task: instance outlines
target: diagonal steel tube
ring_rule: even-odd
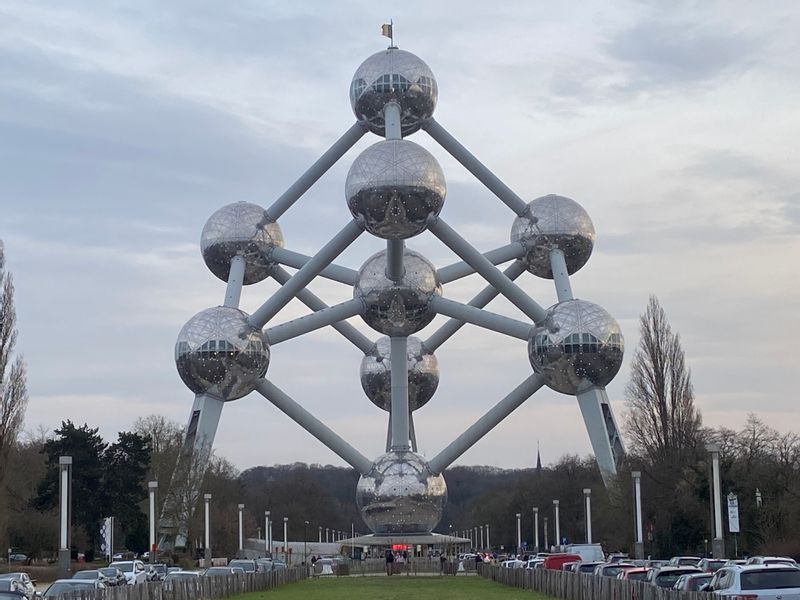
[[[525,248],[517,242],[489,251],[482,255],[494,265],[497,265],[513,259],[521,258],[525,253]],[[464,261],[461,261],[438,269],[437,274],[441,283],[445,284],[475,273],[474,269]]]
[[[518,215],[523,215],[527,208],[527,204],[473,155],[434,119],[430,118],[421,126],[427,133],[514,212]]]
[[[366,132],[364,125],[360,122],[356,122],[302,175],[274,202],[267,211],[270,218],[276,220],[281,216],[355,144],[361,139]]]
[[[260,379],[256,386],[256,390],[260,393],[269,401],[360,473],[366,474],[372,469],[372,462],[332,430],[297,403],[290,397],[267,379]]]
[[[433,473],[439,474],[456,460],[524,402],[544,384],[540,375],[532,374],[511,392],[430,461],[429,466]]]
[[[298,269],[302,268],[312,257],[283,248],[278,247],[274,247],[270,254],[270,258],[280,264]],[[357,277],[357,271],[339,265],[331,264],[320,271],[319,275],[325,278],[352,286],[355,285]]]
[[[505,297],[536,323],[544,321],[548,312],[533,300],[486,258],[440,218],[429,218],[428,223],[428,229],[438,238],[491,284],[497,288]]]
[[[436,296],[431,299],[431,309],[440,314],[463,321],[526,341],[529,339],[533,325],[494,313],[444,298]]]
[[[445,323],[426,340],[424,344],[432,353],[457,332],[467,321],[455,318],[452,318]],[[489,285],[476,295],[467,305],[479,309],[483,308],[491,302],[500,292],[493,286]],[[508,266],[503,273],[508,278],[513,281],[526,270],[523,261],[516,261]]]
[[[337,234],[269,299],[249,317],[248,321],[257,328],[261,328],[272,318],[302,289],[310,282],[363,232],[363,228],[359,222],[352,220]]]
[[[274,345],[310,332],[339,322],[362,313],[365,305],[361,299],[353,299],[334,306],[328,307],[310,314],[269,328],[265,332],[270,345]]]
[[[371,351],[375,343],[360,332],[350,324],[343,321],[330,325],[365,354]],[[297,294],[297,298],[312,310],[319,311],[328,307],[328,305],[307,288],[303,288]],[[272,277],[281,284],[284,284],[292,277],[287,271],[280,267],[273,268]]]

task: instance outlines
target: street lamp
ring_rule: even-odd
[[[540,552],[539,541],[539,511],[538,507],[533,507],[532,510],[533,514],[534,526],[534,544],[535,552]]]
[[[210,532],[210,502],[212,495],[209,493],[204,494],[205,512],[205,539],[204,562],[204,566],[211,566],[211,561]]]
[[[60,472],[59,483],[60,507],[60,540],[58,556],[59,573],[59,577],[67,579],[70,569],[71,518],[72,508],[72,456],[59,456],[59,468]],[[9,569],[10,567],[10,557],[9,559]]]
[[[305,520],[304,523],[304,548],[303,565],[307,564],[307,530],[309,523],[309,521]]]
[[[270,511],[266,509],[265,514],[265,551],[269,557],[272,557],[271,532],[270,523]]]
[[[720,449],[719,444],[706,444],[706,450],[710,453],[712,462],[713,498],[714,530],[714,536],[712,540],[712,554],[714,558],[723,558],[725,554],[722,526],[721,492],[720,471]]]
[[[586,543],[591,545],[592,541],[591,513],[591,489],[586,487],[583,491],[585,504],[586,537]]]
[[[635,534],[634,553],[636,559],[644,559],[644,547],[643,540],[642,517],[641,488],[641,471],[632,471],[631,474],[634,485],[634,498],[635,520]]]
[[[517,538],[516,542],[517,552],[518,556],[521,552],[521,513],[516,513],[516,528]]]
[[[489,525],[485,523],[486,537],[486,544],[488,552],[492,553],[492,549],[489,538]]]
[[[239,557],[244,558],[243,546],[244,542],[243,533],[243,512],[245,505],[240,503],[238,506],[238,529],[239,551]]]
[[[288,517],[283,517],[284,531],[284,558],[287,565],[289,564],[288,557]]]
[[[561,543],[560,528],[559,504],[560,504],[559,500],[553,500],[554,513],[555,527],[555,545],[560,547]]]
[[[156,529],[156,491],[158,487],[158,481],[148,481],[149,503],[150,531],[149,542],[150,540],[150,548],[149,561],[152,565],[157,562]]]

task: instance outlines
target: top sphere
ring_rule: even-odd
[[[578,270],[588,261],[594,245],[595,231],[591,219],[583,207],[572,199],[553,194],[537,198],[529,203],[526,213],[514,220],[511,232],[511,241],[521,243],[527,250],[526,255],[523,259],[529,272],[537,276],[549,279],[553,278],[549,255],[552,249],[561,249],[565,256],[568,273],[572,274]]]
[[[245,259],[244,285],[252,284],[263,280],[269,275],[272,261],[268,258],[273,247],[283,247],[283,237],[280,227],[268,215],[262,207],[248,202],[237,202],[222,207],[208,218],[201,235],[201,249],[204,261],[213,274],[224,281],[228,280],[231,260],[238,254]]]
[[[401,107],[401,132],[405,136],[417,131],[425,120],[432,116],[438,97],[438,87],[432,72],[426,63],[412,53],[395,48],[390,48],[370,56],[358,67],[351,82],[350,93],[351,105],[357,119],[364,122],[371,131],[378,135],[384,135],[384,107],[390,101],[396,101]]]

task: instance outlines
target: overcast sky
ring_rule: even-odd
[[[459,2],[108,2],[0,0],[0,232],[17,288],[19,347],[28,362],[30,399],[25,428],[55,428],[64,418],[98,427],[108,440],[140,416],[159,413],[184,424],[193,400],[173,366],[173,343],[180,328],[195,312],[222,303],[225,286],[205,268],[198,246],[205,219],[224,204],[244,199],[268,207],[354,120],[348,101],[349,79],[363,59],[387,46],[379,25],[393,17],[398,45],[427,61],[440,84],[436,118],[526,201],[551,192],[573,197],[587,209],[598,231],[594,255],[572,282],[576,296],[600,304],[620,321],[626,340],[626,364],[608,390],[619,421],[624,419],[628,364],[638,342],[637,319],[651,294],[657,294],[683,341],[705,425],[740,427],[751,410],[779,430],[800,430],[796,380],[800,292],[800,154],[800,9],[796,2],[645,3]],[[273,347],[269,378],[371,458],[383,452],[387,415],[367,401],[357,380],[361,353],[329,328]],[[415,414],[420,450],[430,458],[530,373],[525,343],[467,326],[437,352],[443,377],[435,399]],[[458,461],[520,468],[534,464],[537,439],[546,464],[566,453],[587,454],[591,448],[574,398],[543,389]],[[215,446],[238,467],[291,462],[344,463],[257,394],[225,405]],[[507,244],[514,215],[422,132],[411,138],[431,150],[443,166],[449,187],[443,217],[482,251]],[[369,133],[280,220],[288,249],[312,254],[350,219],[344,196],[344,175],[359,152],[379,139]],[[456,258],[427,232],[408,243],[441,267]],[[365,234],[337,262],[355,269],[384,243]],[[520,284],[543,306],[556,302],[552,282],[525,274]],[[276,290],[274,282],[245,287],[242,308],[251,312]],[[484,284],[476,275],[445,287],[445,296],[468,301]],[[352,291],[340,284],[316,281],[311,288],[331,304],[348,298]],[[275,320],[276,324],[308,312],[293,302]],[[516,308],[498,300],[490,309],[519,318]],[[350,321],[373,339],[379,336],[354,318]]]

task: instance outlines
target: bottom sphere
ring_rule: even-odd
[[[429,533],[440,521],[447,498],[447,488],[443,476],[433,474],[424,458],[410,451],[393,451],[380,456],[374,463],[370,473],[361,477],[357,486],[356,499],[364,521],[375,534],[402,534]]]

